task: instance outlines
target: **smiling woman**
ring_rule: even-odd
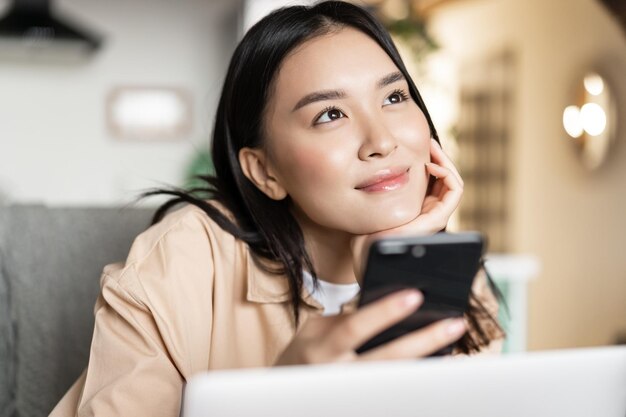
[[[233,54],[217,111],[212,150],[216,175],[203,178],[207,187],[190,191],[160,190],[147,193],[176,196],[157,211],[154,225],[136,239],[125,264],[108,265],[103,275],[88,369],[54,410],[53,416],[88,415],[179,416],[183,381],[208,369],[424,357],[458,340],[456,353],[477,353],[494,347],[502,335],[494,318],[498,306],[482,274],[476,279],[470,309],[465,318],[443,320],[358,355],[356,349],[373,336],[415,312],[424,297],[414,289],[397,292],[355,311],[364,247],[372,240],[385,235],[436,233],[443,229],[462,196],[463,183],[457,171],[440,147],[430,117],[386,30],[364,10],[348,3],[332,1],[277,10],[251,28]],[[170,208],[185,201],[192,204],[165,216]]]
[[[267,106],[264,133],[267,141],[262,149],[245,149],[240,152],[244,171],[263,192],[267,182],[256,180],[256,176],[248,175],[249,167],[260,159],[267,175],[274,179],[282,194],[290,196],[300,224],[305,224],[304,235],[327,233],[338,235],[362,235],[396,227],[413,220],[420,212],[428,181],[425,164],[430,161],[430,128],[422,110],[410,97],[407,80],[384,50],[370,37],[358,30],[348,27],[310,40],[285,58],[273,86],[274,93]],[[346,241],[339,236],[329,241]]]

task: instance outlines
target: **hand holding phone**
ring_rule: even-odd
[[[444,320],[414,332],[404,337],[363,353],[357,354],[356,349],[374,336],[411,315],[423,302],[423,296],[416,290],[403,290],[386,296],[350,313],[331,316],[310,316],[283,351],[275,360],[274,366],[366,361],[405,360],[428,356],[460,338],[465,333],[466,329],[463,319]]]
[[[421,308],[407,318],[372,338],[356,350],[359,354],[444,318],[462,317],[468,308],[470,292],[474,278],[479,268],[484,249],[484,240],[480,234],[475,232],[466,232],[457,234],[441,233],[429,236],[385,238],[375,242],[370,246],[363,280],[359,307],[364,306],[393,292],[409,288],[419,289],[425,298]],[[452,353],[453,344],[435,354],[439,355]]]

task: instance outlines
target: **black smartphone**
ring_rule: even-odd
[[[409,288],[418,288],[424,296],[424,301],[421,307],[412,315],[374,337],[357,349],[357,353],[361,353],[439,320],[447,318],[460,317],[468,310],[470,292],[474,278],[478,272],[485,245],[483,236],[477,232],[465,232],[461,233],[440,233],[430,236],[386,238],[373,243],[369,250],[362,286],[359,307],[365,305],[393,292]],[[440,356],[452,353],[453,344],[430,356]]]

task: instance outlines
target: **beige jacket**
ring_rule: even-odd
[[[129,416],[138,417],[179,416],[184,381],[197,373],[213,369],[271,366],[295,334],[286,278],[265,272],[256,265],[245,244],[224,231],[196,206],[188,206],[171,214],[136,238],[125,263],[108,265],[104,270],[101,280],[102,290],[95,307],[95,324],[88,367],[51,413],[51,417],[86,416]],[[305,303],[301,311],[302,323],[312,314],[319,314],[323,307],[304,292]],[[495,312],[497,303],[481,281],[476,288]],[[344,312],[355,307],[356,299],[344,305]]]

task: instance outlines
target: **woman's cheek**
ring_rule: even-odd
[[[428,162],[430,159],[430,136],[429,131],[424,132],[424,130],[420,128],[407,128],[402,134],[407,147],[412,150],[412,151],[419,160],[423,162]]]
[[[397,127],[396,133],[397,137],[402,138],[407,147],[413,150],[422,159],[427,163],[430,159],[430,128],[422,112],[418,108],[416,112],[410,112],[406,114],[399,120],[395,124]]]
[[[286,157],[289,161],[290,168],[288,172],[291,175],[295,175],[305,181],[318,182],[333,182],[338,180],[338,176],[345,174],[345,169],[349,164],[344,151],[328,146],[324,147],[320,146],[314,147],[301,147],[285,154]]]

